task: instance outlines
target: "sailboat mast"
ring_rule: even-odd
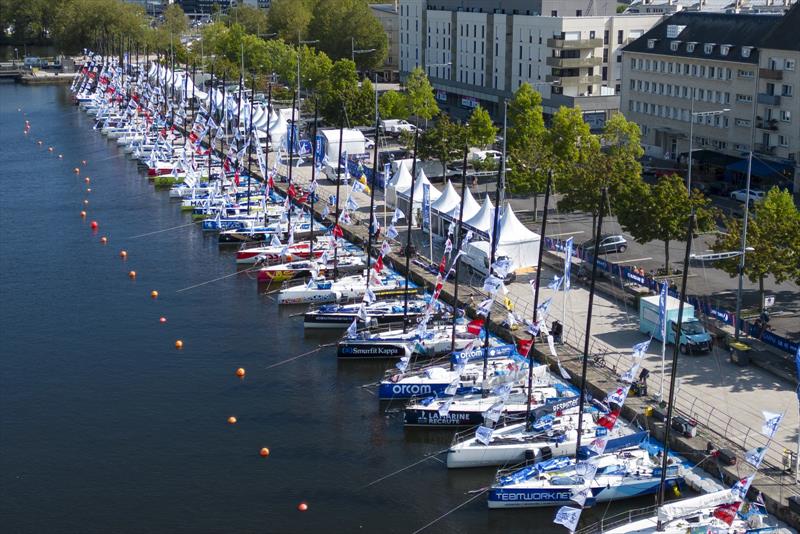
[[[288,173],[287,197],[288,201],[287,216],[287,239],[291,234],[291,216],[293,205],[292,199],[289,194],[288,190],[292,188],[293,158],[294,154],[293,149],[297,127],[295,119],[295,107],[297,103],[297,96],[296,92],[293,92],[291,118],[291,128],[288,133]]]
[[[601,237],[602,224],[605,212],[605,207],[607,200],[607,188],[603,186],[602,190],[593,251],[591,276],[588,305],[584,347],[583,353],[578,415],[578,423],[575,459],[579,459],[583,426],[583,415],[586,397],[586,379],[588,360],[589,347],[591,334],[591,325],[593,302],[597,270],[598,254]]]
[[[658,494],[658,507],[664,505],[666,475],[667,471],[670,433],[674,406],[675,388],[677,373],[680,342],[678,338],[681,332],[684,306],[688,276],[692,239],[696,219],[696,215],[693,210],[689,218],[686,239],[686,247],[679,300],[678,315],[676,323],[676,337],[674,345],[670,379],[667,415],[665,423],[664,444],[660,482]],[[659,531],[663,530],[660,520],[657,527]],[[661,342],[666,344],[666,338]],[[671,332],[667,332],[668,337]]]
[[[416,177],[417,155],[418,146],[419,128],[416,128],[414,136],[414,148],[412,158],[412,175],[409,205],[406,216],[407,220],[407,233],[405,251],[406,260],[405,265],[404,303],[403,328],[403,332],[406,333],[408,325],[408,288],[410,273],[411,247],[411,241],[413,214],[413,202]]]
[[[209,140],[208,143],[208,181],[211,182],[212,178],[212,155],[214,150],[212,132],[209,126],[208,131]],[[212,111],[211,104],[214,98],[214,65],[212,62],[211,70],[211,74],[209,88],[209,108],[208,112],[209,116],[213,116]],[[218,127],[218,129],[221,125],[221,121]],[[216,135],[216,130],[213,134]]]
[[[368,234],[368,243],[366,253],[367,279],[366,286],[369,290],[370,276],[370,264],[373,239],[376,233],[376,229],[373,223],[375,217],[374,213],[375,191],[377,184],[378,158],[378,138],[379,118],[378,109],[376,105],[375,112],[375,139],[373,155],[373,178],[370,190],[370,204]],[[377,103],[377,84],[375,87],[376,101]]]
[[[550,170],[547,177],[544,205],[544,210],[541,229],[539,250],[539,254],[535,279],[534,297],[532,322],[534,330],[537,330],[537,317],[543,257],[548,214],[548,209],[553,177],[553,172]],[[526,407],[526,430],[530,431],[532,427],[531,414],[532,409],[531,398],[533,375],[533,346],[536,335],[531,337],[531,344],[528,350],[528,393]]]
[[[334,244],[334,265],[333,272],[335,282],[338,278],[338,241],[337,230],[339,229],[340,203],[341,166],[343,143],[343,132],[346,113],[343,101],[342,103],[343,110],[340,121],[338,150],[337,163],[337,174],[335,200],[335,217],[333,230]]]
[[[314,100],[314,117],[312,143],[312,157],[311,180],[310,203],[310,228],[309,247],[310,251],[309,258],[313,263],[315,261],[313,249],[314,245],[314,210],[315,198],[317,194],[316,189],[316,152],[317,134],[318,112],[318,102],[316,98]]]
[[[504,142],[500,173],[498,173],[495,196],[495,208],[490,238],[490,249],[489,276],[491,276],[494,269],[498,237],[498,222],[501,205],[502,192],[505,181],[506,161],[505,141],[507,134],[507,117],[508,101],[504,100],[503,136]],[[487,312],[484,328],[483,359],[483,367],[482,396],[486,397],[488,394],[486,387],[487,383],[488,365],[489,329],[491,314],[491,306]],[[503,279],[500,283],[504,283]]]
[[[459,212],[455,251],[456,249],[456,256],[455,265],[451,265],[451,268],[455,268],[454,278],[453,315],[450,352],[455,351],[455,333],[458,316],[458,300],[459,278],[458,280],[460,259],[458,253],[461,249],[463,216],[464,208],[464,200],[466,192],[467,160],[469,145],[465,143],[463,155],[461,183],[461,200],[459,208]]]
[[[249,119],[248,137],[246,141],[247,147],[247,172],[248,176],[247,185],[247,196],[248,202],[247,211],[248,215],[250,212],[252,177],[252,160],[253,128],[253,113],[254,105],[255,83],[255,76],[253,73],[251,85],[250,106],[248,115]]]

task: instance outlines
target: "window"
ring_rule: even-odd
[[[695,65],[692,65],[691,68],[691,75],[693,76],[697,76],[698,69],[697,67],[699,66]]]
[[[738,127],[748,127],[748,129],[751,125],[751,120],[747,119],[741,119],[737,118],[736,120],[735,118],[735,125]]]
[[[786,122],[791,122],[791,112],[788,110],[780,110],[780,117],[781,121]]]
[[[690,42],[692,43],[687,43],[686,50],[689,53],[693,53],[696,45],[696,43]]]
[[[595,39],[596,35],[596,32],[593,30],[592,29],[589,33],[589,38],[591,39]]]
[[[606,63],[608,62],[608,48],[603,48],[603,62]]]
[[[551,13],[551,17],[558,17],[558,13],[557,10],[552,10]]]
[[[704,46],[704,53],[706,54],[710,54],[712,53],[714,48],[714,44],[712,43],[706,43]]]
[[[654,39],[648,39],[647,45],[648,49],[653,49],[655,45],[656,40]],[[621,40],[618,40],[618,44],[621,44]],[[620,33],[621,35],[622,31],[620,31]]]
[[[793,87],[794,86],[785,84],[783,85],[782,86],[782,90],[781,95],[786,97],[790,97],[793,96]]]
[[[778,135],[778,144],[782,147],[788,147],[789,145],[789,137],[781,134],[782,135]]]
[[[680,41],[673,41],[670,43],[670,47],[671,51],[677,51],[679,47],[680,43]]]
[[[698,91],[698,98],[700,101],[704,100],[705,96],[705,90],[701,88]]]
[[[784,69],[790,71],[794,71],[796,66],[796,63],[794,59],[785,59],[784,62]]]
[[[729,92],[725,92],[724,95],[724,103],[726,104],[730,104],[730,94]]]
[[[754,76],[754,72],[749,70],[747,70],[739,69],[737,75],[742,78],[751,78]]]
[[[623,30],[618,30],[617,37],[617,44],[623,44],[624,34]],[[654,47],[650,45],[650,41],[655,41],[653,38],[652,40],[648,40],[648,47],[651,48]]]
[[[688,75],[690,71],[690,66],[687,62],[687,64],[683,64],[683,73],[684,75]]]
[[[582,15],[582,10],[576,10],[576,17],[581,17]]]
[[[720,54],[723,56],[727,56],[730,50],[731,46],[729,45],[721,45],[720,50]]]
[[[606,30],[604,32],[604,45],[608,45],[609,43],[609,32],[610,31]]]
[[[749,95],[737,94],[737,102],[740,103],[752,103],[753,100],[752,95]]]
[[[630,66],[631,70],[635,70],[636,68],[636,60],[633,58],[631,58],[631,62]],[[604,61],[607,61],[607,53],[605,48],[604,50],[604,55],[603,53],[604,59]]]
[[[708,77],[711,78],[715,78],[716,72],[715,67],[711,66],[710,66],[708,68]]]
[[[748,46],[743,46],[741,52],[741,56],[744,58],[749,58],[751,53],[752,47]]]
[[[631,90],[635,90],[636,81],[632,79],[631,81],[630,79],[630,88]]]
[[[700,77],[705,77],[706,75],[706,67],[705,65],[701,65],[700,68]]]
[[[637,80],[636,83],[636,87],[637,91],[642,91],[642,80]]]
[[[616,57],[616,62],[618,63],[622,63],[622,55],[620,54],[619,53]]]

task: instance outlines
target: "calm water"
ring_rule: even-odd
[[[333,348],[270,369],[266,367],[310,350],[331,338],[304,336],[301,322],[257,290],[255,281],[242,274],[183,292],[177,290],[235,272],[232,253],[218,250],[215,239],[190,226],[136,238],[140,235],[190,223],[164,192],[157,192],[116,145],[90,129],[93,121],[71,104],[66,88],[0,85],[0,265],[0,524],[5,532],[412,532],[471,497],[466,492],[487,485],[494,470],[448,473],[443,464],[431,459],[364,490],[363,486],[449,445],[451,432],[404,432],[400,414],[382,413],[374,396],[360,385],[375,381],[389,364],[337,364]],[[552,523],[553,510],[488,511],[481,496],[425,532],[566,532]],[[83,158],[89,162],[79,177],[71,171]],[[84,198],[90,199],[86,222],[79,217]],[[308,513],[295,511],[301,500],[310,503]],[[240,365],[248,371],[243,381],[233,374]],[[88,221],[98,220],[100,231],[93,235]],[[270,458],[259,458],[260,447],[271,449]],[[22,133],[26,118],[33,127],[28,137]],[[176,338],[186,343],[182,352],[174,349]],[[230,414],[239,418],[236,426],[225,423]],[[119,250],[128,250],[128,261],[120,260]],[[128,280],[129,269],[138,272],[136,281]],[[148,296],[153,288],[161,294],[156,301]],[[103,234],[110,239],[105,247],[98,241]],[[83,177],[92,177],[88,194]]]

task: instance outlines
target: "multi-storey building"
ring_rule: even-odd
[[[688,154],[690,125],[692,132],[692,150],[706,150],[740,158],[753,151],[759,165],[764,165],[775,172],[768,173],[773,180],[794,179],[794,188],[798,188],[798,162],[800,158],[800,130],[797,117],[800,112],[797,92],[800,88],[800,40],[796,37],[800,23],[800,5],[796,6],[783,16],[680,12],[660,23],[624,49],[623,55],[621,111],[641,126],[644,147],[651,155],[673,159]]]
[[[600,127],[608,115],[619,108],[622,46],[641,35],[661,19],[661,15],[616,15],[616,3],[604,0],[513,0],[495,3],[484,0],[400,0],[400,74],[402,78],[419,65],[426,69],[441,106],[453,115],[466,115],[479,104],[490,111],[497,120],[502,116],[502,102],[526,81],[542,93],[545,113],[550,115],[561,106],[579,106],[592,126]]]
[[[372,13],[381,23],[387,35],[388,41],[388,50],[387,57],[382,68],[378,69],[384,81],[396,81],[399,68],[399,12],[397,0],[393,3],[377,4],[370,4],[369,6]]]
[[[684,10],[708,12],[747,13],[776,13],[785,11],[794,0],[634,0],[626,10],[626,13],[657,13],[672,14]]]

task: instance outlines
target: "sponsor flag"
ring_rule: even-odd
[[[573,489],[571,495],[570,500],[575,502],[582,507],[584,506],[587,499],[593,496],[590,488],[587,487],[582,489],[577,488]]]
[[[560,524],[566,527],[570,532],[574,532],[580,519],[581,509],[567,506],[563,506],[558,510],[554,520],[554,523]]]
[[[783,417],[783,414],[779,414],[763,411],[765,421],[762,427],[762,433],[766,436],[771,439],[773,438],[778,428]]]
[[[766,452],[766,447],[757,447],[750,450],[745,453],[745,460],[756,468],[758,468],[763,460]]]
[[[354,337],[357,333],[357,319],[354,319],[350,326],[348,328],[346,332],[348,337]]]
[[[571,259],[573,255],[573,237],[570,237],[565,244],[565,252],[564,277],[564,290],[567,291],[570,289],[570,281],[571,263]]]
[[[441,417],[446,417],[448,414],[453,401],[453,399],[451,398],[442,403],[438,409],[438,415]]]
[[[489,275],[484,281],[483,290],[493,295],[497,293],[503,283],[502,279],[498,277],[493,275]]]
[[[386,233],[386,237],[389,239],[395,239],[399,234],[393,222],[387,229]]]
[[[493,432],[492,428],[484,426],[479,426],[476,431],[476,439],[485,445],[489,445],[492,440],[492,436]]]
[[[494,423],[498,422],[503,410],[504,406],[504,402],[502,400],[495,403],[488,408],[483,414],[485,420],[490,421]]]
[[[396,208],[394,213],[392,217],[391,224],[394,225],[402,218],[406,218],[402,211],[398,208]]]

